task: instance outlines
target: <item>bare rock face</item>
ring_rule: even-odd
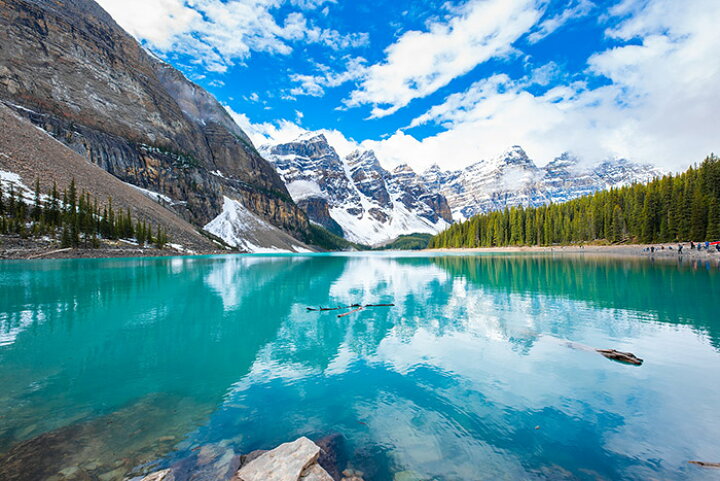
[[[295,441],[283,444],[272,450],[262,455],[240,468],[235,477],[234,481],[295,481],[302,479],[309,481],[328,481],[332,479],[317,463],[320,452],[320,448],[306,437],[302,437]]]
[[[174,200],[168,207],[197,226],[205,225],[221,212],[224,196],[235,198],[261,217],[294,235],[303,237],[309,228],[306,216],[294,203],[279,176],[257,152],[249,139],[212,95],[188,80],[174,68],[151,56],[100,7],[93,0],[0,0],[0,100],[92,162],[124,181],[164,195]]]
[[[404,234],[422,233],[437,233],[447,227],[452,221],[450,207],[442,194],[431,191],[424,186],[420,177],[408,167],[390,172],[383,168],[373,151],[354,151],[342,159],[323,133],[307,132],[291,142],[261,146],[260,151],[274,166],[284,181],[295,202],[304,210],[312,221],[351,241],[371,245],[381,244]]]

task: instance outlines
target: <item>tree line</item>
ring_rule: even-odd
[[[638,184],[602,191],[562,203],[533,207],[520,206],[475,216],[463,222],[455,224],[431,239],[429,248],[482,247],[569,244],[603,240],[612,243],[634,242],[647,243],[720,240],[720,159],[712,154],[701,163],[678,175],[668,175],[655,179],[647,184]]]
[[[82,247],[99,248],[101,239],[122,239],[133,240],[141,246],[152,245],[162,249],[168,242],[168,235],[158,226],[154,233],[151,225],[142,220],[133,220],[130,209],[115,211],[110,197],[102,208],[96,199],[85,191],[79,192],[73,178],[68,187],[60,192],[54,182],[51,190],[44,195],[41,191],[39,180],[36,180],[32,199],[25,190],[16,190],[12,183],[7,190],[0,183],[0,235],[18,235],[25,238],[46,236],[58,240],[62,247]]]

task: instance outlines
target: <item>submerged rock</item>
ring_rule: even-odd
[[[625,352],[618,351],[614,349],[597,349],[596,351],[605,357],[609,359],[623,363],[637,365],[642,365],[644,359],[637,358],[633,353]]]
[[[175,477],[170,469],[167,469],[150,474],[145,477],[140,480],[142,481],[174,481]]]
[[[344,439],[341,434],[335,433],[314,441],[321,449],[317,462],[331,477],[335,481],[340,481],[342,477],[339,467],[345,465],[344,446]]]

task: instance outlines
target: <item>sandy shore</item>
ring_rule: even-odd
[[[527,253],[558,254],[562,255],[569,254],[622,256],[626,257],[664,259],[681,259],[690,261],[699,260],[720,262],[720,252],[717,252],[713,246],[708,250],[691,250],[688,242],[684,245],[681,255],[677,249],[678,244],[673,244],[662,244],[644,245],[640,244],[608,245],[562,246],[534,246],[512,247],[466,248],[453,248],[428,250],[432,252],[477,253]],[[651,252],[649,247],[655,247],[655,251]]]

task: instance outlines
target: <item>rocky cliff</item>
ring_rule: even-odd
[[[293,202],[282,180],[258,153],[245,133],[236,125],[223,108],[210,94],[188,80],[178,71],[147,53],[135,40],[120,28],[104,10],[91,0],[0,0],[0,100],[60,141],[116,177],[166,199],[165,206],[196,226],[206,226],[222,213],[228,197],[263,220],[300,238],[308,234],[307,216]]]
[[[261,146],[260,151],[274,166],[286,184],[293,199],[305,210],[312,221],[351,241],[371,245],[377,245],[394,239],[403,234],[418,233],[436,233],[447,227],[452,221],[450,209],[443,195],[428,190],[418,175],[406,166],[390,172],[383,168],[372,151],[356,151],[342,159],[323,134],[310,132],[289,143]]]

